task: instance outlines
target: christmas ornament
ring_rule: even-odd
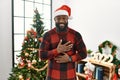
[[[39,63],[39,58],[38,54],[39,56],[38,50],[39,52],[39,46],[41,43],[41,41],[39,41],[39,38],[43,39],[40,37],[42,37],[45,30],[44,29],[43,22],[41,21],[41,17],[38,11],[37,12],[37,8],[35,11],[35,15],[32,17],[34,18],[32,26],[34,26],[29,30],[28,30],[26,35],[23,41],[22,48],[20,54],[17,55],[17,57],[19,57],[18,63],[15,63],[19,65],[16,65],[12,70],[12,74],[11,72],[9,79],[7,80],[45,80],[47,71],[46,69],[48,65],[46,62],[47,61],[40,61]]]
[[[113,57],[112,63],[117,66],[115,68],[115,73],[118,74],[118,70],[120,63],[120,61],[118,57],[116,57],[117,49],[118,49],[117,46],[110,42],[110,41],[107,40],[105,41],[98,46],[99,52],[103,54],[104,52],[105,54],[105,51],[102,50],[106,49],[106,52],[110,52],[112,52],[108,54],[111,54]],[[107,50],[106,47],[107,45],[111,50],[112,51]]]
[[[111,80],[118,80],[118,78],[116,72],[113,76],[113,79]]]
[[[36,64],[37,61],[34,59],[33,61],[32,59],[32,64]]]
[[[29,55],[29,53],[25,53],[25,56],[28,57]]]
[[[43,38],[41,37],[37,39],[41,42],[43,41]]]
[[[19,79],[23,79],[23,76],[21,75],[19,75]]]
[[[87,75],[87,80],[92,80],[93,76],[93,71],[94,73],[95,66],[89,62],[88,61],[85,65],[84,69],[84,73]]]
[[[105,41],[98,46],[99,51],[100,53],[105,53],[105,51],[103,52],[103,48],[106,48],[106,46],[110,48],[111,50],[112,51],[106,50],[106,54],[108,52],[112,52],[110,54],[114,56],[116,52],[117,49],[118,48],[109,41],[107,40]]]
[[[24,38],[24,42],[29,40],[27,36]]]
[[[30,80],[30,78],[25,79],[28,80]]]
[[[28,67],[29,69],[32,65],[31,62],[28,62]]]
[[[19,68],[23,68],[25,66],[24,62],[21,62],[18,64]]]
[[[37,42],[37,38],[36,37],[34,41]]]

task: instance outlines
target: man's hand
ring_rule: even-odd
[[[63,55],[60,55],[54,58],[54,61],[55,59],[57,63],[65,63],[70,62],[69,59],[69,57],[67,53],[63,53]]]
[[[64,44],[62,44],[62,40],[61,39],[57,47],[58,54],[59,53],[65,53],[66,51],[70,51],[73,46],[73,43],[72,45],[70,41],[69,41]]]

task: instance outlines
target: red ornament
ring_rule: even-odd
[[[25,64],[23,63],[25,62],[20,62],[19,65],[20,68],[23,68]]]
[[[111,80],[118,80],[118,78],[116,72],[113,76],[113,79]]]
[[[21,57],[22,62],[24,60],[26,59],[23,57]]]
[[[26,41],[30,40],[29,39],[27,36],[23,39]]]
[[[41,43],[43,40],[42,36],[41,38],[38,38],[38,39]]]
[[[88,75],[86,75],[86,80],[89,80]]]
[[[30,78],[25,79],[28,80],[30,80]]]

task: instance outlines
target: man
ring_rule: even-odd
[[[55,25],[56,27],[49,31],[44,34],[43,40],[40,47],[40,58],[43,60],[48,60],[48,69],[47,76],[46,80],[76,80],[76,73],[75,62],[76,62],[85,58],[86,58],[86,47],[80,34],[80,33],[68,27],[68,20],[71,14],[71,9],[66,5],[64,5],[62,6],[56,10],[54,15]]]

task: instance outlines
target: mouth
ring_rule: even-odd
[[[57,23],[55,24],[59,32],[60,31],[66,31],[67,25],[67,23]]]
[[[62,28],[64,28],[65,25],[64,24],[60,24],[58,25]]]

